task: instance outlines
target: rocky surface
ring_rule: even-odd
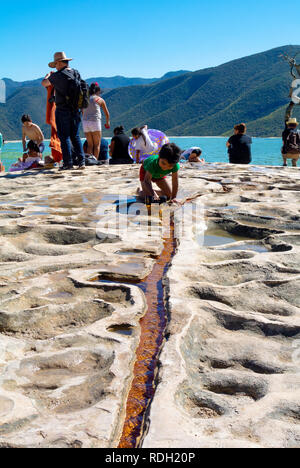
[[[116,204],[118,197],[132,196],[136,193],[138,168],[133,166],[102,167],[60,174],[57,170],[0,176],[0,447],[117,447],[123,428],[127,395],[131,385],[136,350],[140,337],[139,319],[146,313],[145,297],[135,283],[147,277],[162,249],[170,212],[166,206],[161,213],[153,209],[150,228],[148,213],[143,205],[126,206],[125,198]],[[300,318],[299,314],[300,254],[300,172],[294,169],[245,167],[217,164],[198,167],[187,164],[181,172],[181,198],[191,197],[184,207],[175,211],[175,231],[178,236],[178,249],[167,275],[167,306],[170,318],[165,343],[160,358],[158,385],[148,418],[148,428],[143,439],[143,447],[296,447],[300,440]]]
[[[160,381],[151,407],[149,431],[145,438],[143,447],[300,447],[300,441],[300,227],[300,172],[266,168],[222,168],[207,170],[207,179],[217,180],[231,190],[227,193],[211,193],[199,198],[196,202],[205,206],[205,221],[207,229],[203,236],[188,228],[179,243],[177,254],[168,273],[169,293],[168,305],[171,318],[168,337],[161,356]],[[187,169],[184,178],[192,171]]]

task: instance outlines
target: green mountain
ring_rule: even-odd
[[[38,123],[42,129],[46,137],[50,136],[49,126],[45,124],[46,93],[44,89],[41,85],[42,78],[34,80],[22,82],[17,82],[7,78],[2,78],[6,85],[6,94],[7,100],[6,104],[0,104],[0,131],[6,140],[21,139],[21,130],[20,117],[26,113],[30,114],[34,122]],[[98,82],[104,92],[103,96],[112,89],[160,82],[165,80],[172,76],[180,76],[189,73],[183,69],[178,71],[170,72],[160,78],[147,79],[143,78],[129,78],[121,76],[109,77],[100,77],[90,78],[86,80],[90,85],[94,81]]]
[[[233,125],[240,122],[247,122],[249,133],[256,136],[279,136],[282,131],[284,112],[289,100],[288,94],[291,81],[288,64],[282,60],[281,54],[286,53],[292,56],[300,51],[300,46],[284,46],[272,50],[229,62],[220,66],[193,72],[175,72],[175,76],[168,74],[158,81],[151,83],[120,87],[120,80],[118,87],[105,92],[104,97],[111,113],[112,127],[122,124],[128,132],[133,127],[147,123],[150,128],[157,128],[171,135],[226,135],[231,133]],[[9,84],[11,93],[5,105],[0,105],[0,128],[6,139],[20,139],[20,129],[19,118],[22,113],[30,113],[35,121],[45,130],[44,120],[45,110],[45,91],[40,86],[40,79],[37,84],[31,81],[16,87],[14,82]],[[300,116],[300,106],[295,111],[295,116]],[[96,78],[103,87],[103,78]],[[111,135],[111,131],[105,131],[105,135]],[[45,134],[49,135],[48,128]]]
[[[283,52],[293,56],[300,51],[300,46],[286,46],[230,62],[220,66],[195,72],[172,78],[163,82],[146,86],[132,87],[113,90],[106,94],[106,98],[112,117],[113,125],[122,123],[128,130],[137,125],[147,123],[149,127],[156,128],[166,131],[170,135],[220,135],[231,133],[234,124],[241,122],[247,122],[249,130],[256,136],[280,136],[282,129],[285,108],[289,101],[288,93],[292,78],[289,72],[289,67],[280,56]],[[295,115],[299,115],[300,108],[296,108]]]

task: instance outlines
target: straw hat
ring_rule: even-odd
[[[299,125],[299,123],[298,123],[296,118],[291,118],[287,121],[287,125],[292,125],[290,124]]]
[[[56,52],[54,55],[54,57],[53,62],[51,62],[47,65],[51,68],[55,68],[55,64],[58,62],[63,61],[70,61],[74,59],[70,58],[67,58],[65,52]]]

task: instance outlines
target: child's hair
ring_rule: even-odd
[[[96,81],[95,83],[92,83],[89,88],[89,92],[90,96],[94,95],[99,92],[101,92],[101,90],[99,85]]]
[[[174,165],[180,161],[181,152],[182,152],[180,148],[174,143],[168,143],[170,144],[165,144],[161,149],[159,154],[159,158],[167,160],[169,164],[174,164]]]
[[[197,149],[195,149],[191,151],[191,154],[197,154],[195,155],[200,156],[202,154],[202,150],[199,148]]]
[[[24,114],[21,119],[22,123],[28,122],[32,122],[32,121],[31,117],[27,114]]]
[[[132,129],[131,133],[133,136],[142,137],[144,141],[144,142],[146,146],[146,140],[145,136],[142,132],[142,129],[145,127],[137,127],[133,129]]]
[[[235,124],[234,129],[238,131],[238,133],[243,134],[247,133],[246,132],[246,125],[245,123],[241,123],[241,124],[236,125]]]
[[[124,128],[123,126],[119,126],[115,128],[113,132],[114,132],[114,135],[118,135],[124,133]]]
[[[40,151],[39,146],[33,141],[31,140],[29,141],[27,146],[28,150],[33,151],[39,153],[40,153]]]

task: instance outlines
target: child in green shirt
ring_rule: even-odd
[[[140,170],[140,179],[142,190],[138,196],[144,197],[151,197],[155,200],[159,200],[160,196],[153,188],[153,183],[154,181],[161,191],[160,195],[166,196],[170,200],[175,203],[179,203],[176,199],[179,185],[178,176],[178,172],[180,168],[179,162],[181,154],[180,148],[175,143],[170,143],[163,146],[159,154],[160,155],[154,155],[146,159],[143,163]],[[172,174],[172,188],[166,179],[167,174]]]

